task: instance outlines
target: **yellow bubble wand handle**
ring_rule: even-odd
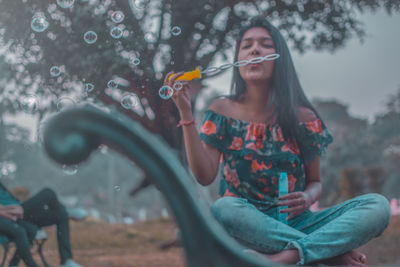
[[[190,81],[196,78],[201,79],[201,74],[200,69],[198,66],[195,70],[187,72],[184,72],[183,75],[179,76],[175,81],[182,80]],[[168,76],[168,81],[170,80],[171,76],[175,74],[176,73],[173,73]]]

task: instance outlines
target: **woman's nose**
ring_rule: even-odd
[[[251,55],[258,55],[259,53],[259,48],[257,44],[253,45],[253,46],[250,52]]]

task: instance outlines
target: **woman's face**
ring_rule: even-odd
[[[254,27],[246,31],[242,39],[239,47],[238,56],[238,61],[244,60],[248,60],[257,57],[263,57],[267,55],[272,54],[276,52],[272,38],[268,30],[262,27]],[[270,61],[263,61],[259,63],[254,64],[250,64],[243,66],[239,67],[239,72],[242,78],[247,82],[267,82],[272,76],[274,65],[274,60]]]

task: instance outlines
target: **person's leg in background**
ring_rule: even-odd
[[[20,259],[29,267],[36,267],[38,266],[32,257],[30,250],[30,246],[38,228],[26,222],[22,222],[18,219],[18,223],[4,218],[0,218],[0,234],[8,237],[11,241],[15,243],[16,249],[15,253],[9,265],[12,266],[17,266]]]
[[[57,233],[58,247],[60,256],[61,264],[64,264],[68,262],[72,262],[77,265],[69,265],[72,266],[80,266],[72,261],[72,253],[70,243],[69,218],[66,209],[59,201],[54,191],[48,188],[45,188],[31,198],[21,204],[24,209],[24,219],[40,227],[55,225],[57,226]]]

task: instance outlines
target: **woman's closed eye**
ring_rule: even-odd
[[[273,45],[266,43],[261,45],[264,47],[269,48],[273,48]],[[246,49],[251,47],[253,45],[249,44],[246,44],[242,46],[242,49]]]

